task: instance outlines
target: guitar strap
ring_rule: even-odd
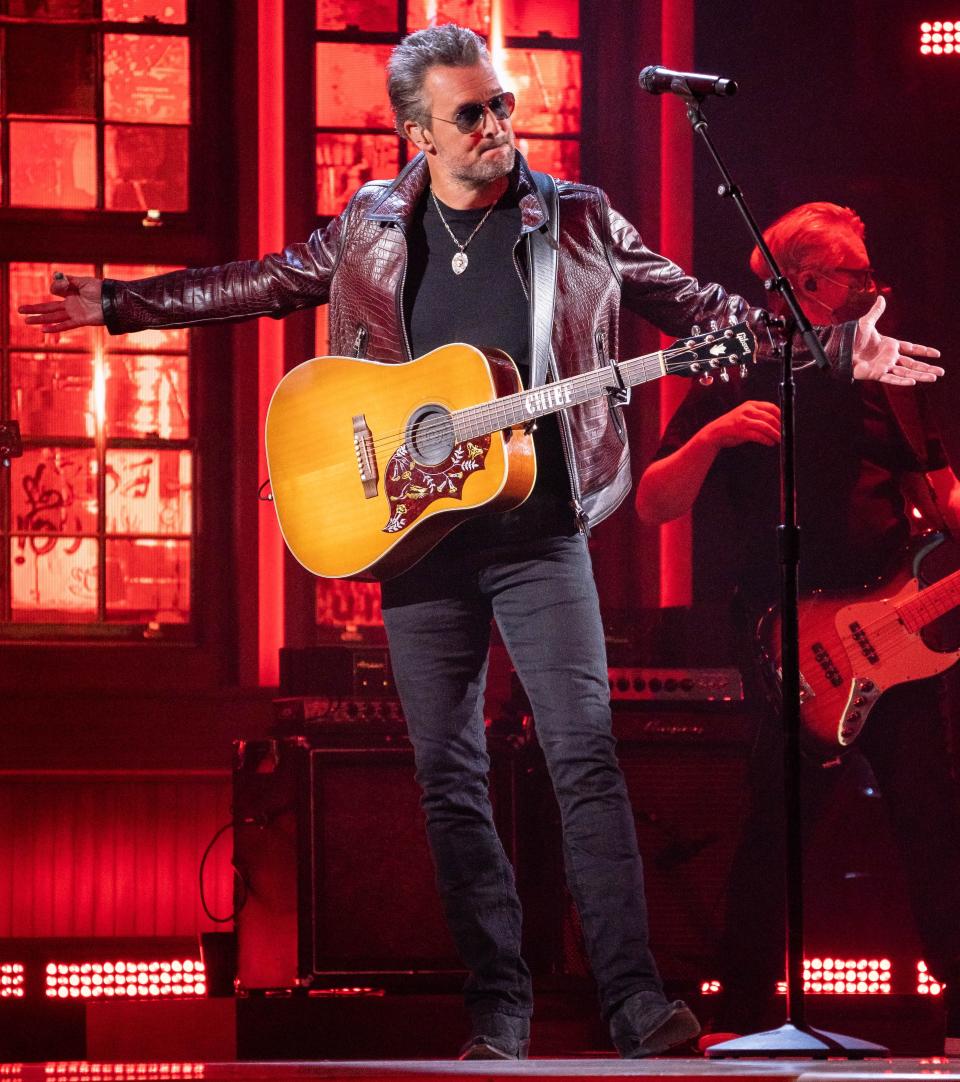
[[[553,177],[547,174],[531,171],[540,196],[548,211],[548,221],[539,229],[528,234],[530,269],[531,313],[530,374],[532,387],[546,383],[552,358],[552,343],[559,245],[559,204],[556,183]]]

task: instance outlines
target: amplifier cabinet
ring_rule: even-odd
[[[413,754],[409,744],[319,747],[299,736],[267,741],[239,742],[235,747],[234,792],[236,889],[239,991],[297,988],[328,983],[338,975],[463,972],[443,917],[414,776]],[[492,747],[491,796],[501,836],[511,860],[515,855],[514,795],[516,766],[511,754],[497,754]]]

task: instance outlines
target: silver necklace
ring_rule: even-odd
[[[486,212],[465,242],[461,243],[452,231],[443,214],[436,196],[431,187],[431,196],[442,223],[458,250],[452,257],[451,266],[454,273],[460,275],[466,270],[469,261],[466,252],[467,247],[484,224],[499,200],[490,206]]]

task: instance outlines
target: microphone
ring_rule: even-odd
[[[650,94],[672,93],[684,96],[700,97],[710,95],[731,96],[737,92],[737,84],[734,80],[714,75],[674,71],[660,66],[650,65],[642,70],[639,76],[639,86]]]

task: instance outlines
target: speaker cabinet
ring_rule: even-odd
[[[754,727],[740,706],[727,708],[710,705],[681,709],[623,706],[614,710],[614,730],[618,740],[618,755],[634,814],[639,848],[643,859],[652,949],[664,979],[676,982],[697,982],[710,975],[716,944],[723,926],[727,881],[748,805],[747,781],[748,743]],[[577,915],[569,895],[563,933],[564,968],[571,973],[586,973],[587,962]]]
[[[280,989],[328,984],[339,975],[462,972],[436,893],[434,870],[427,844],[411,748],[405,742],[347,747],[318,747],[300,736],[237,744],[234,770],[235,862],[238,872],[237,901],[238,985],[241,990]],[[491,795],[499,828],[509,856],[514,858],[513,757],[492,751]]]

